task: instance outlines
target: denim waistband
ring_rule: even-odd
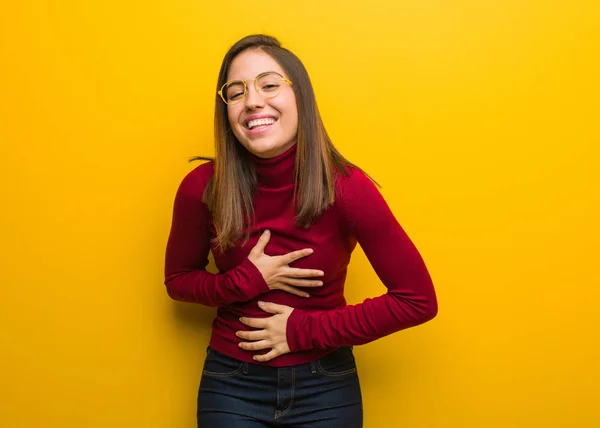
[[[317,366],[318,362],[339,358],[349,357],[354,358],[353,351],[353,346],[346,346],[336,349],[322,357],[316,360],[291,366],[275,367],[262,363],[243,362],[230,356],[216,350],[209,345],[206,349],[207,356],[215,352],[220,358],[227,359],[233,362],[241,363],[241,372],[244,374],[252,373],[269,375],[270,374],[274,375],[278,373],[283,369],[293,368],[297,370],[310,370],[314,375],[317,371]]]

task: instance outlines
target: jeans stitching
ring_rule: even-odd
[[[244,363],[240,361],[239,366],[235,371],[224,373],[213,372],[208,370],[203,369],[202,373],[205,375],[209,376],[218,377],[230,377],[234,376],[242,371]],[[207,357],[213,353],[213,349],[209,346],[207,349]]]
[[[296,368],[292,367],[292,378],[291,393],[290,402],[287,408],[278,414],[274,415],[276,419],[281,417],[288,413],[291,409],[293,405],[295,392],[295,369]]]
[[[320,373],[326,376],[331,376],[333,377],[338,376],[342,376],[354,373],[357,371],[356,367],[343,371],[339,372],[330,372],[324,369],[321,364],[319,360],[317,360],[316,363],[318,369]]]
[[[240,364],[239,368],[232,372],[224,373],[212,372],[207,370],[203,370],[203,374],[208,375],[206,376],[225,377],[230,377],[235,375],[241,372],[243,367],[243,363],[240,363]]]
[[[280,402],[280,371],[283,369],[279,368],[277,370],[278,381],[277,379],[277,391],[276,409],[274,417],[275,421],[276,420],[278,416],[278,412],[277,408],[279,408]]]

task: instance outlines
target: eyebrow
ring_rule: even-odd
[[[253,78],[239,79],[229,79],[228,82],[233,81],[245,81],[255,79],[262,75],[269,74],[273,73],[279,75],[277,76],[286,77],[282,74],[274,70],[270,70],[270,71],[261,72]]]

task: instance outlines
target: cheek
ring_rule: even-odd
[[[230,126],[233,128],[234,128],[237,122],[235,119],[235,115],[231,108],[228,108],[227,110],[227,114]]]
[[[289,122],[290,130],[291,131],[295,133],[297,132],[298,124],[298,112],[296,106],[294,105],[289,111],[290,118]]]
[[[292,109],[293,115],[294,120],[293,121],[296,127],[298,126],[298,113],[297,106],[294,104]]]
[[[291,98],[286,100],[278,106],[280,111],[283,113],[286,119],[285,124],[286,122],[286,128],[294,128],[295,132],[298,125],[298,112],[296,104],[295,99]]]

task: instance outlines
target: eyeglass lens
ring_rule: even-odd
[[[257,89],[260,96],[264,98],[271,98],[277,95],[280,91],[284,82],[278,74],[266,74],[261,76],[257,79],[255,88]],[[245,97],[245,86],[243,81],[231,81],[223,90],[223,94],[224,98],[227,103],[234,103],[239,102]],[[248,84],[252,84],[252,81],[248,81]]]

